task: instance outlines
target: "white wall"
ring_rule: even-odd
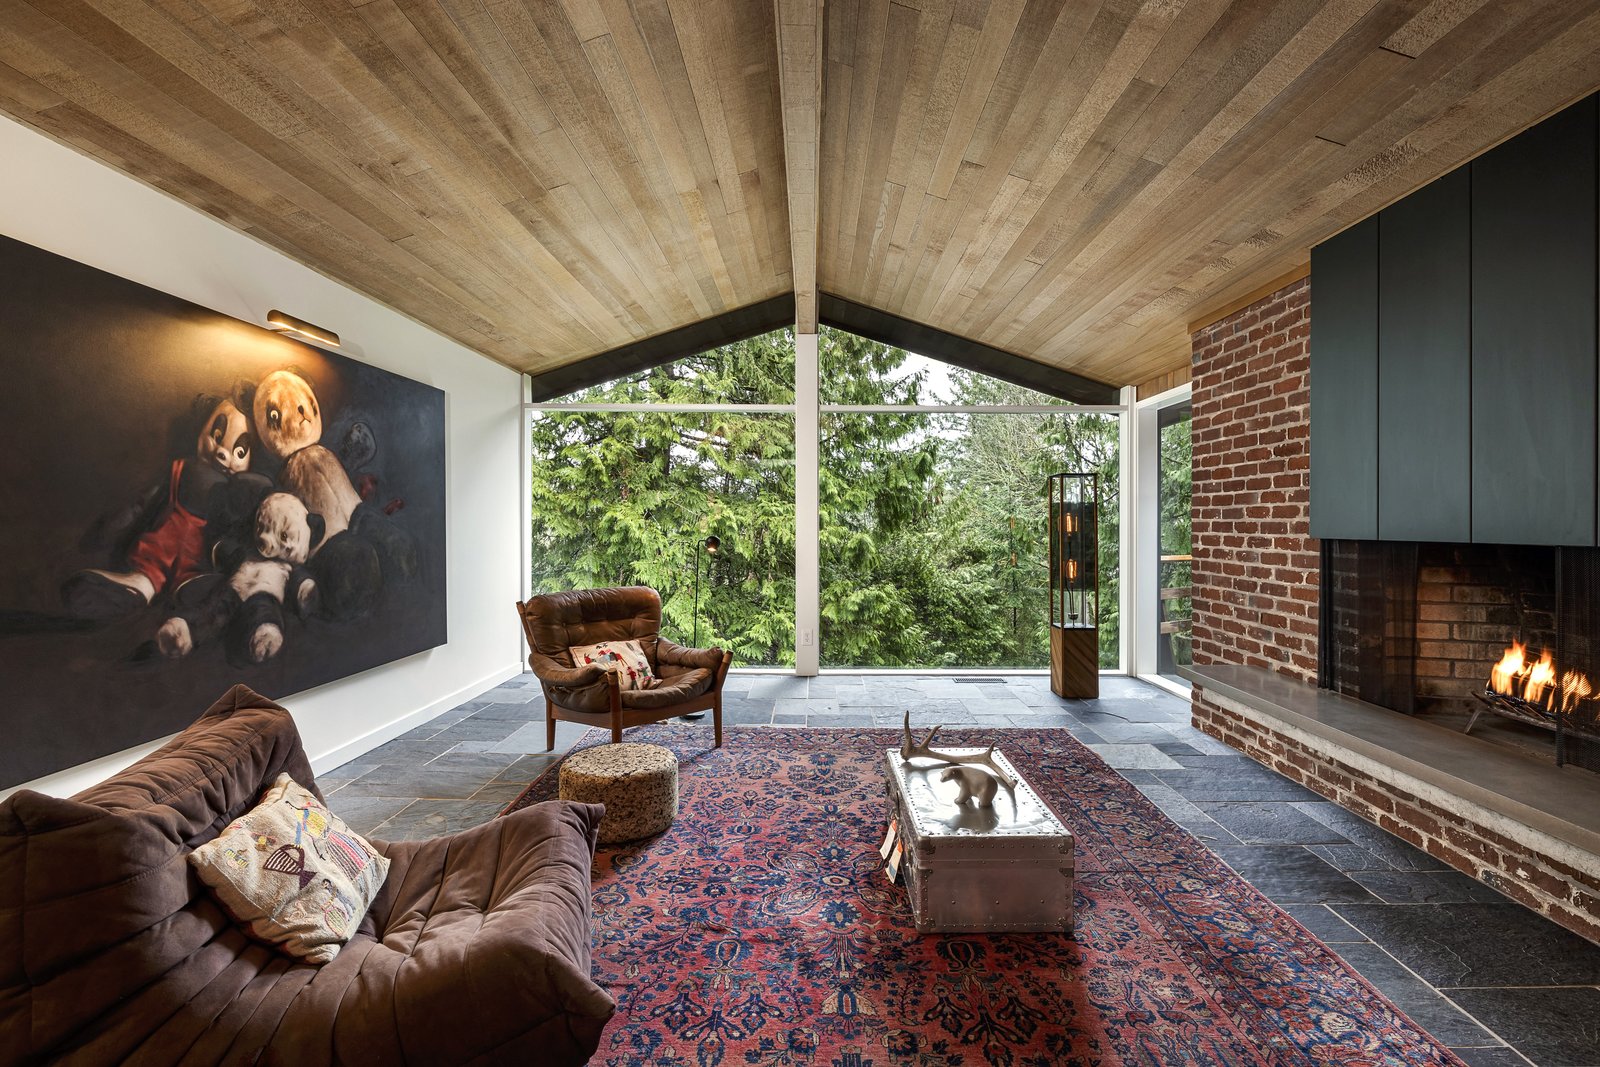
[[[340,353],[445,390],[447,430],[448,645],[316,688],[282,701],[294,714],[315,770],[324,772],[519,671],[522,645],[512,605],[520,590],[520,468],[522,447],[519,375],[308,268],[176,200],[9,119],[0,118],[0,233],[258,325],[274,306],[338,332],[345,343]],[[157,742],[26,783],[31,788],[64,796],[99,780],[148,752]]]

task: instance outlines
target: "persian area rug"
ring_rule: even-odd
[[[708,749],[709,729],[662,725],[629,731],[628,739],[669,746],[680,759],[680,808],[674,827],[659,837],[599,851],[593,888],[595,977],[619,1004],[594,1061],[608,1065],[803,1067],[1141,1065],[1299,1065],[1417,1067],[1460,1063],[1307,931],[1273,905],[1064,730],[950,730],[946,745],[985,743],[993,739],[1077,837],[1075,935],[918,935],[903,887],[887,883],[877,851],[887,827],[882,752],[900,743],[897,731],[731,729],[721,750]],[[557,769],[551,767],[508,810],[556,795]],[[610,739],[597,729],[579,747]]]

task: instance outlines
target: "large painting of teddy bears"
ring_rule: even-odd
[[[437,389],[291,339],[0,236],[0,343],[6,375],[0,398],[7,453],[0,475],[0,784],[9,786],[183,728],[234,681],[280,698],[446,642],[445,396]]]

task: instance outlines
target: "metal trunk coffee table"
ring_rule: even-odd
[[[1073,927],[1074,839],[1069,831],[1000,752],[995,753],[996,764],[1018,784],[1013,791],[1001,786],[990,809],[954,804],[958,783],[938,780],[948,765],[915,756],[908,762],[895,750],[885,751],[886,785],[904,857],[902,863],[916,928],[923,932],[1070,932]],[[953,753],[981,753],[984,749],[949,747],[944,750]]]

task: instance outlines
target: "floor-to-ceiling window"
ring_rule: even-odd
[[[1161,409],[1158,418],[1157,479],[1158,564],[1155,621],[1158,627],[1157,673],[1176,682],[1183,682],[1177,670],[1192,663],[1191,538],[1191,406],[1188,402]]]
[[[1081,409],[1055,398],[826,327],[819,338],[817,457],[820,659],[825,668],[1039,668],[1048,665],[1044,477],[1062,469],[1097,473],[1102,504],[1100,617],[1101,666],[1119,663],[1119,412]],[[641,583],[663,593],[665,632],[678,641],[729,646],[739,666],[792,666],[796,660],[796,450],[794,337],[781,330],[591,388],[529,410],[531,590]],[[715,555],[704,550],[708,535],[719,540]]]

